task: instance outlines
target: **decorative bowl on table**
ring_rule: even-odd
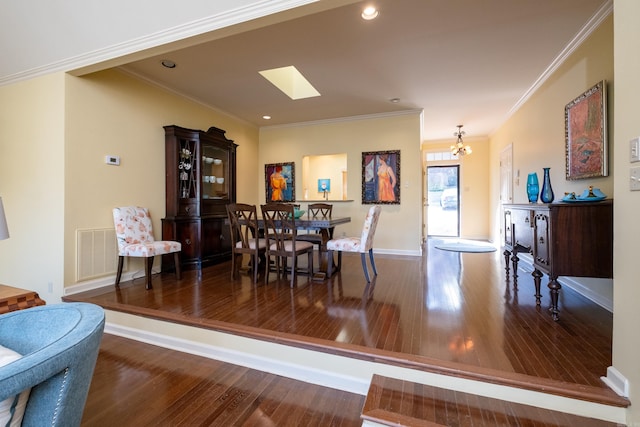
[[[589,188],[584,190],[579,196],[574,193],[566,193],[562,200],[564,202],[591,202],[600,201],[606,199],[606,195],[599,189],[591,186]]]
[[[294,217],[295,219],[299,219],[306,211],[295,208],[294,211]]]

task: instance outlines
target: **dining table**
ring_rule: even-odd
[[[313,273],[312,280],[323,280],[327,277],[328,271],[328,253],[326,245],[329,240],[333,237],[335,227],[339,225],[349,223],[352,219],[349,217],[312,217],[305,216],[295,219],[296,230],[318,231],[321,236],[321,240],[319,245],[320,253],[320,265],[317,271]],[[264,223],[262,218],[258,218],[257,221],[259,230],[264,231]]]

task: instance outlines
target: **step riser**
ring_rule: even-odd
[[[622,408],[521,389],[421,371],[321,352],[204,329],[198,328],[107,310],[107,323],[105,332],[184,352],[243,366],[307,382],[363,395],[367,394],[371,378],[375,374],[498,399],[624,424],[626,410]]]

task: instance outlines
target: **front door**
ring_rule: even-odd
[[[427,215],[428,220],[427,231],[428,236],[436,236],[459,237],[460,222],[459,165],[453,165],[451,166],[428,166],[427,169],[428,206]]]

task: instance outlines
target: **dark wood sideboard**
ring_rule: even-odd
[[[510,260],[513,270],[514,286],[517,286],[518,253],[529,253],[533,256],[534,277],[536,303],[540,305],[541,296],[540,285],[543,273],[548,274],[551,303],[550,311],[554,320],[558,320],[558,296],[561,286],[557,280],[559,276],[613,278],[613,200],[609,199],[598,202],[585,202],[538,204],[503,204],[503,224],[505,266],[507,279],[509,278]]]

